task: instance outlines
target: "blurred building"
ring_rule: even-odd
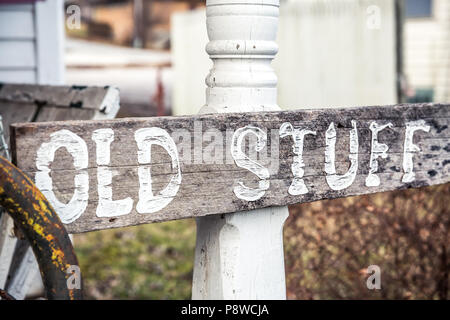
[[[401,44],[396,36],[398,25],[397,1],[389,0],[284,0],[280,6],[280,21],[277,42],[280,50],[274,61],[274,67],[278,76],[278,102],[281,107],[290,109],[382,105],[393,104],[398,101],[398,84],[400,69],[397,59],[397,54]]]
[[[11,0],[0,0],[0,81],[11,82],[84,84],[91,85],[115,85],[120,88],[123,103],[122,115],[133,116],[155,115],[163,113],[188,114],[196,113],[205,102],[205,78],[212,64],[204,49],[207,42],[204,0],[173,1],[151,0],[50,0],[18,5]],[[408,101],[431,101],[448,102],[450,98],[450,0],[281,0],[278,38],[279,52],[273,64],[278,76],[279,105],[285,108],[295,108],[389,104],[400,102],[402,93]],[[63,11],[75,3],[81,10],[81,27],[65,29],[69,39],[64,46],[64,13],[67,21],[69,13]],[[54,12],[50,15],[39,8],[52,7]],[[135,46],[153,50],[131,49]],[[402,32],[402,17],[406,18]]]
[[[446,0],[406,0],[405,5],[404,59],[405,73],[408,85],[407,97],[409,101],[425,101],[450,102],[450,1]]]
[[[111,85],[119,88],[120,92],[121,107],[118,116],[127,117],[165,115],[170,114],[171,96],[171,57],[170,52],[166,51],[143,49],[119,46],[106,43],[102,43],[77,39],[66,39],[65,58],[66,70],[65,83],[71,85],[81,85],[100,86]]]
[[[17,5],[20,1],[2,0],[0,4],[0,82],[54,84],[61,84],[64,80],[64,13],[62,0],[42,1],[28,1]]]
[[[147,0],[70,0],[65,2],[66,8],[76,4],[81,10],[81,27],[76,29],[66,29],[68,39],[66,47],[66,83],[82,85],[112,85],[118,87],[121,93],[121,107],[118,117],[167,115],[171,113],[172,88],[170,51],[166,50],[170,48],[170,18],[172,13],[180,11],[186,11],[205,4],[200,0],[173,1]]]
[[[63,0],[39,1],[30,0],[26,1],[0,0],[0,82],[21,83],[50,84],[56,85],[64,83],[64,21]],[[24,280],[24,286],[29,286],[28,295],[33,296],[41,296],[43,292],[43,286],[37,263],[34,260],[31,273]]]
[[[204,0],[173,0],[169,1],[159,0],[66,0],[66,7],[75,4],[81,8],[83,17],[82,22],[83,25],[81,33],[79,30],[72,31],[68,30],[70,36],[74,36],[87,39],[105,41],[115,44],[157,49],[168,49],[170,46],[170,17],[174,12],[185,11],[200,6],[204,6]]]
[[[273,64],[278,77],[278,102],[282,108],[299,108],[391,104],[404,101],[415,102],[450,102],[450,1],[446,0],[281,0],[278,39],[279,50]],[[204,50],[207,40],[204,8],[200,8],[194,11],[175,13],[172,18],[172,61],[174,69],[173,110],[175,114],[195,114],[205,102],[205,88],[204,79],[212,64]]]
[[[391,104],[398,102],[399,76],[400,69],[397,60],[399,45],[397,37],[397,1],[383,0],[282,0],[280,4],[280,14],[277,40],[279,51],[273,64],[278,77],[278,103],[283,108],[300,108]],[[204,80],[212,63],[204,50],[207,40],[204,8],[193,11],[174,14],[172,20],[173,92],[173,113],[178,114],[195,114],[205,102],[205,85]]]

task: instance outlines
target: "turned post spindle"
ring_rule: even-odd
[[[288,215],[288,207],[274,207],[243,212],[197,218],[197,234],[192,299],[286,299],[286,294],[282,231],[284,223]],[[205,49],[214,63],[206,79],[206,103],[199,113],[253,112],[279,110],[277,103],[277,78],[271,64],[278,48],[275,42],[278,22],[279,0],[207,0],[206,6],[207,26],[209,41]]]

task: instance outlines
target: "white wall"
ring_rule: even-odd
[[[64,13],[63,0],[48,0],[34,4],[0,5],[0,82],[19,83],[60,84],[64,83],[64,21]],[[32,259],[32,270],[28,275],[27,281],[33,280],[28,292],[32,295],[42,292],[43,287],[36,260]]]
[[[29,83],[54,84],[62,84],[64,80],[63,46],[64,42],[64,12],[62,0],[49,0],[33,4],[7,5],[0,5],[0,82]]]
[[[435,4],[435,12],[439,28],[437,41],[436,56],[437,68],[435,88],[435,95],[434,100],[437,102],[450,102],[450,1],[446,0],[438,0]]]
[[[434,86],[436,75],[434,64],[435,64],[434,54],[435,55],[437,35],[439,29],[437,23],[430,19],[417,18],[410,20],[409,18],[405,24],[405,29],[404,46],[405,50],[404,61],[404,70],[408,79],[408,83],[415,88],[432,89]]]
[[[35,38],[34,15],[33,5],[0,5],[0,81],[5,82],[19,82],[34,83],[36,80],[36,63],[35,46],[34,42]]]
[[[279,48],[279,52],[274,61],[274,67],[278,76],[278,103],[283,108],[371,105],[396,103],[395,39],[394,0],[292,0],[282,2],[280,8],[280,22],[277,41]],[[205,102],[205,78],[212,65],[204,49],[207,42],[204,10],[200,9],[192,12],[176,13],[172,19],[172,46],[174,73],[173,108],[174,114],[195,114]],[[376,5],[380,11],[380,29],[370,29],[366,26],[371,15],[366,10],[372,5]]]
[[[293,0],[282,3],[280,7],[280,23],[278,35],[279,52],[273,63],[278,76],[279,106],[290,108],[379,105],[396,103],[395,21],[394,0]]]

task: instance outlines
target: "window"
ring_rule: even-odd
[[[430,17],[432,16],[432,0],[406,0],[405,3],[405,14],[406,18]]]

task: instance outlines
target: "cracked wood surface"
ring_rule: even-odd
[[[78,219],[65,225],[70,233],[75,233],[214,214],[220,214],[273,206],[277,206],[408,188],[413,188],[450,182],[450,132],[449,127],[450,105],[438,104],[416,104],[412,105],[380,106],[334,109],[199,115],[186,117],[135,118],[98,121],[73,121],[17,124],[11,126],[13,161],[31,177],[35,179],[37,149],[44,143],[50,141],[50,135],[60,130],[67,130],[79,136],[86,144],[88,152],[88,164],[85,170],[89,177],[88,206]],[[138,213],[135,208],[139,200],[138,150],[135,138],[135,130],[153,127],[164,129],[174,140],[177,147],[182,179],[178,190],[170,203],[158,211],[150,213]],[[270,175],[267,180],[270,184],[262,197],[254,201],[239,199],[233,191],[240,181],[249,188],[257,188],[260,180],[255,174],[236,165],[230,153],[231,144],[224,141],[236,130],[250,125],[259,128],[267,133],[267,144],[260,152],[273,154],[271,163],[256,159],[269,169]],[[133,203],[130,213],[109,217],[98,217],[96,211],[99,201],[97,176],[96,145],[92,138],[93,131],[106,128],[114,131],[114,139],[110,146],[110,162],[107,167],[115,172],[112,181],[112,200],[131,198]],[[337,175],[345,174],[350,167],[349,152],[349,133],[352,128],[352,120],[356,122],[358,141],[358,166],[355,178],[351,185],[341,190],[333,190],[326,181],[325,162],[326,130],[334,123],[336,131],[335,160]],[[79,171],[75,170],[73,157],[64,147],[56,151],[54,159],[50,166],[54,194],[59,201],[66,203],[71,199],[75,189],[74,178]],[[287,192],[294,178],[291,166],[294,160],[293,137],[279,137],[279,127],[287,122],[296,128],[316,131],[316,135],[305,135],[303,151],[304,174],[302,178],[308,190],[307,194],[293,195]],[[176,173],[172,166],[172,159],[162,147],[153,144],[151,151],[151,183],[153,194],[158,195]],[[371,139],[372,135],[369,126],[373,122],[383,125],[391,122],[392,126],[378,132],[378,142],[388,145],[387,159],[378,158],[378,169],[375,173],[380,179],[379,186],[366,186],[366,179],[370,170]],[[406,122],[423,120],[429,128],[428,132],[419,129],[413,133],[413,144],[421,149],[413,154],[414,181],[402,183],[405,172],[404,162],[405,126]],[[216,148],[225,160],[214,163],[200,161],[202,152],[204,159],[211,149],[211,138],[204,133],[213,129],[220,133],[222,152]],[[244,153],[254,152],[254,140],[248,140],[243,149]],[[188,133],[187,139],[179,139],[180,132]],[[193,134],[200,129],[204,137]]]
[[[10,124],[21,122],[59,121],[66,120],[81,120],[114,118],[119,108],[119,93],[117,89],[112,87],[59,86],[38,85],[30,84],[16,84],[0,83],[0,113],[4,127],[5,142],[10,143],[9,134]],[[37,263],[27,241],[23,239],[18,239],[12,234],[13,220],[0,210],[0,261],[0,288],[4,288],[17,299],[24,299],[33,280],[34,273],[39,274]]]

